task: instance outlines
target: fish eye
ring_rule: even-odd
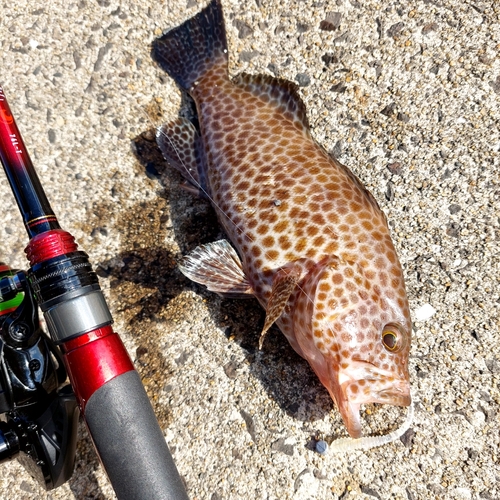
[[[388,350],[392,352],[397,352],[401,350],[404,344],[403,340],[403,336],[401,331],[399,327],[393,324],[389,324],[384,327],[382,334],[382,340],[384,347]]]

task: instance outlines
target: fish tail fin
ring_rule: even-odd
[[[226,33],[220,0],[211,0],[208,6],[196,15],[179,26],[167,32],[153,42],[152,51],[153,59],[183,88],[189,91],[194,84],[211,68],[222,64],[227,67],[227,48]]]

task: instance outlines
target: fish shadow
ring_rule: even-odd
[[[251,374],[259,380],[262,386],[283,411],[294,418],[305,421],[320,420],[332,411],[333,403],[327,391],[319,381],[307,362],[297,354],[277,327],[272,327],[266,336],[262,350],[258,349],[259,340],[265,317],[265,312],[255,299],[242,300],[222,298],[182,276],[171,254],[168,265],[161,267],[161,259],[151,257],[157,252],[161,253],[161,248],[149,249],[120,257],[124,260],[130,259],[129,271],[120,270],[120,279],[129,279],[145,286],[156,288],[158,276],[164,275],[167,279],[158,289],[157,300],[143,305],[142,314],[154,314],[157,307],[164,307],[165,302],[185,290],[191,290],[204,297],[212,319],[218,328],[222,330],[228,340],[236,342],[242,349],[249,364]],[[175,240],[184,256],[199,245],[227,238],[219,225],[215,211],[207,200],[195,197],[181,188],[183,181],[180,174],[168,165],[156,144],[154,128],[144,132],[132,140],[132,148],[144,175],[159,182],[161,195],[167,200],[170,211],[169,229],[173,230]],[[237,378],[238,365],[231,360],[223,369],[229,378]]]
[[[320,420],[330,413],[333,407],[333,403],[328,393],[305,360],[294,351],[285,337],[277,327],[273,326],[267,333],[261,351],[258,346],[261,332],[265,318],[265,312],[255,299],[246,301],[238,300],[224,299],[214,304],[214,321],[222,329],[229,340],[237,343],[244,352],[251,376],[259,380],[265,390],[286,414],[298,420],[307,421]],[[229,378],[237,378],[238,368],[236,362],[232,361],[224,366],[224,371]]]

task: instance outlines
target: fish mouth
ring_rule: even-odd
[[[350,435],[356,439],[362,436],[360,416],[360,404],[377,403],[398,406],[409,406],[411,401],[409,380],[397,377],[391,372],[381,369],[366,361],[354,361],[347,369],[338,371],[336,378],[338,383],[329,390],[335,400]]]
[[[411,404],[410,387],[409,382],[403,382],[405,388],[397,388],[393,390],[388,390],[381,392],[376,395],[379,397],[375,397],[370,401],[367,402],[373,403],[390,404],[396,406],[402,406],[406,407]]]

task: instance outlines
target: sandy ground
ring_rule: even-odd
[[[500,401],[499,293],[500,141],[500,5],[494,1],[415,0],[405,1],[224,0],[232,71],[274,74],[300,82],[314,136],[362,179],[387,214],[405,273],[415,324],[410,366],[416,404],[415,423],[403,439],[382,448],[343,455],[319,455],[314,449],[315,438],[330,440],[347,434],[325,389],[276,329],[269,335],[262,353],[256,348],[264,314],[255,302],[223,300],[185,279],[176,268],[176,259],[199,244],[221,237],[212,207],[180,189],[180,176],[166,167],[152,140],[154,127],[178,114],[182,97],[172,81],[150,60],[150,44],[154,37],[200,10],[201,0],[150,2],[99,0],[38,2],[17,0],[3,3],[0,19],[0,78],[49,199],[63,227],[73,233],[97,269],[115,321],[142,377],[192,499],[432,499],[495,499],[500,497],[498,405]],[[47,494],[16,461],[0,466],[0,497],[4,499],[108,499],[115,498],[82,424],[74,475],[67,484]],[[26,267],[23,250],[28,241],[6,180],[0,184],[3,222],[0,226],[0,257],[15,267]],[[362,413],[366,433],[382,433],[397,427],[405,412],[385,406],[370,406]],[[419,322],[419,309],[428,303],[436,313]]]

